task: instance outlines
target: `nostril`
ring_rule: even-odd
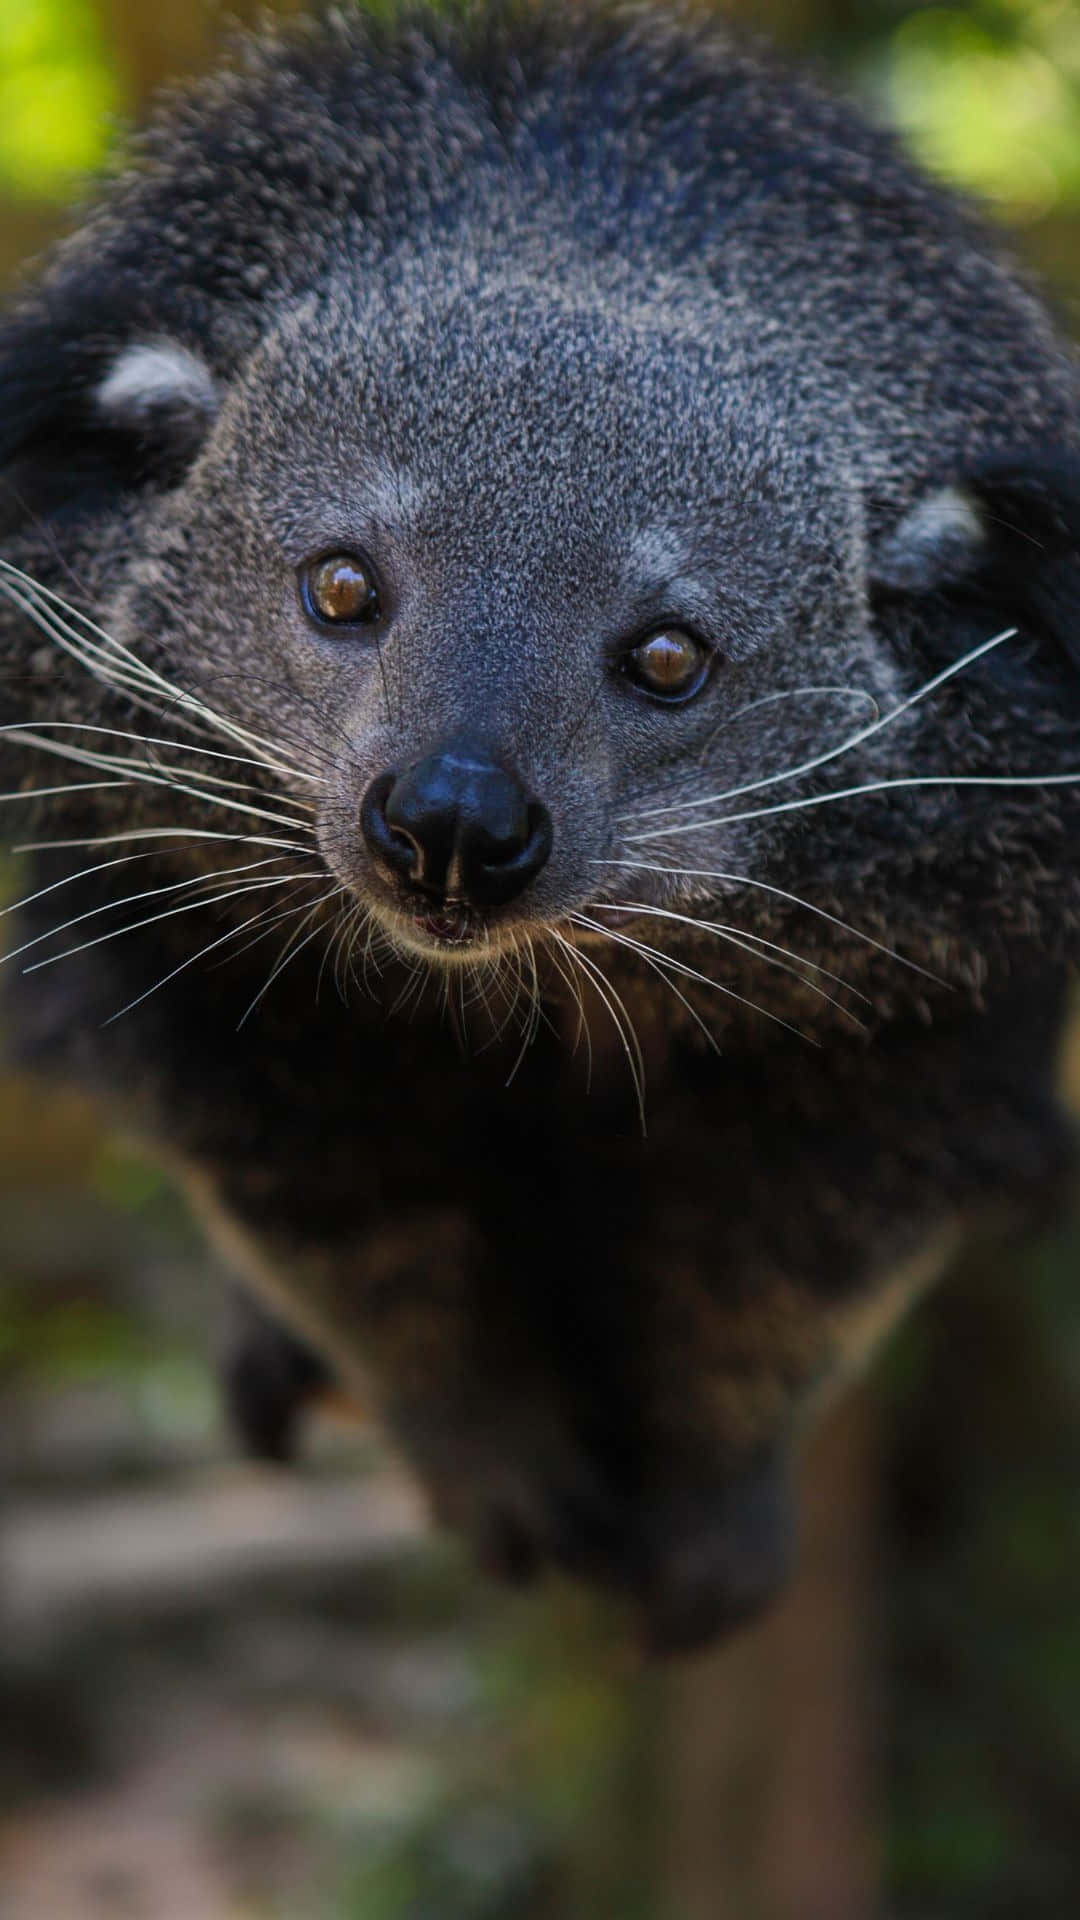
[[[409,881],[417,876],[421,861],[420,849],[411,836],[401,828],[392,824],[386,813],[387,802],[396,782],[395,773],[384,773],[371,782],[361,802],[361,827],[364,839],[372,856],[391,870],[397,878]]]
[[[522,892],[548,861],[553,843],[553,830],[550,815],[541,803],[533,803],[525,810],[521,831],[498,841],[465,838],[462,845],[462,864],[466,890],[471,901],[477,906],[493,906],[505,903]]]
[[[544,807],[538,803],[526,804],[523,799],[512,826],[502,833],[493,832],[485,822],[479,821],[474,835],[470,836],[470,849],[475,855],[478,864],[494,869],[511,865],[524,857],[531,857],[539,847],[545,833],[550,837],[550,817]]]

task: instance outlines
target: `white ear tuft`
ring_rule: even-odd
[[[95,392],[97,409],[119,425],[137,426],[151,422],[155,416],[164,415],[208,423],[217,413],[219,402],[218,388],[209,368],[197,355],[181,345],[168,342],[134,344],[121,350]]]
[[[923,590],[955,580],[970,572],[985,542],[986,533],[977,500],[958,487],[945,486],[922,498],[877,548],[871,573],[877,584],[900,590]]]

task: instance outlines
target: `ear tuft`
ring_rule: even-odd
[[[1013,627],[1037,643],[1048,644],[1080,667],[1080,455],[1068,445],[985,459],[952,484],[929,491],[880,543],[871,563],[871,586],[884,602],[893,597],[919,596],[954,609],[957,615],[985,624],[987,635],[996,628]]]
[[[988,537],[981,507],[974,494],[959,486],[944,486],[922,497],[878,547],[872,566],[873,585],[896,592],[923,592],[956,581],[977,570]]]
[[[30,307],[0,331],[0,531],[13,531],[31,520],[104,510],[118,494],[134,492],[151,483],[170,485],[179,481],[198,453],[220,406],[219,384],[199,353],[171,338],[154,337],[103,344],[99,336],[76,327],[66,309],[54,321]]]
[[[214,418],[220,405],[217,384],[204,361],[184,346],[168,341],[129,344],[120,351],[98,385],[94,397],[97,410],[107,424],[122,429],[146,429],[167,421],[185,421],[199,434]]]

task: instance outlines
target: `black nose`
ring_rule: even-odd
[[[504,904],[521,893],[546,863],[552,844],[552,824],[546,808],[530,799],[516,778],[494,762],[485,750],[457,742],[423,758],[401,775],[384,774],[372,781],[361,806],[361,825],[371,855],[398,881],[430,898],[486,908]]]

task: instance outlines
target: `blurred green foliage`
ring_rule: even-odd
[[[764,19],[778,31],[825,44],[846,59],[858,84],[905,133],[912,147],[930,167],[994,200],[1014,218],[1032,219],[1057,208],[1080,206],[1080,11],[1075,0],[977,0],[970,6],[900,6],[893,0],[871,0],[864,5],[766,6]],[[109,151],[114,120],[125,102],[109,40],[106,0],[0,0],[0,188],[18,198],[65,199],[79,174],[102,166]]]
[[[870,41],[855,70],[906,136],[915,152],[930,168],[987,196],[1012,218],[1031,219],[1055,209],[1080,206],[1080,11],[1073,0],[980,0],[964,7],[866,8],[863,14],[902,13],[881,38]]]
[[[110,143],[110,123],[119,106],[119,84],[107,50],[100,9],[92,0],[0,0],[0,188],[14,199],[69,198],[79,176],[102,166]]]

